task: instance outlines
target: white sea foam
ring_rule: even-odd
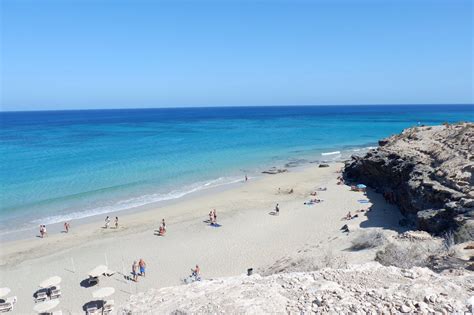
[[[196,192],[203,190],[231,184],[241,182],[243,178],[229,177],[220,177],[216,179],[204,182],[200,182],[189,185],[180,190],[173,190],[167,193],[155,193],[122,200],[120,200],[111,205],[97,207],[74,212],[51,216],[33,221],[32,224],[52,224],[67,221],[81,219],[97,215],[103,215],[109,213],[114,213],[120,211],[127,210],[159,202],[177,199]]]
[[[321,153],[322,156],[335,155],[342,153],[339,151],[334,151],[332,152],[325,152]]]

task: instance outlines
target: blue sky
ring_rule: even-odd
[[[196,1],[50,0],[1,0],[2,17],[1,104],[3,110],[145,107],[271,105],[451,103],[473,103],[473,9],[471,0],[417,0],[249,1]]]

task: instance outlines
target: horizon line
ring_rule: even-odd
[[[464,106],[474,106],[474,103],[415,103],[411,104],[407,103],[399,104],[392,103],[388,104],[314,104],[292,105],[284,105],[280,104],[274,105],[215,105],[193,106],[183,106],[161,107],[129,107],[107,108],[81,108],[59,109],[47,109],[29,110],[31,109],[23,110],[3,110],[0,106],[0,113],[8,113],[31,112],[51,112],[74,111],[100,111],[131,110],[139,110],[162,109],[197,109],[220,108],[251,108],[274,107],[333,107],[352,106],[356,107],[367,106],[441,106],[445,105]]]

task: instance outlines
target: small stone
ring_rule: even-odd
[[[400,311],[403,313],[407,313],[411,312],[411,308],[410,307],[406,305],[403,305],[400,307]]]

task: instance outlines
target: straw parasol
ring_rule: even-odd
[[[61,282],[62,278],[58,276],[54,276],[45,280],[39,284],[39,287],[42,288],[48,288],[59,285]]]
[[[94,269],[90,271],[88,275],[91,277],[98,277],[103,274],[108,270],[108,267],[104,265],[98,265],[98,266],[94,268]]]
[[[0,297],[3,297],[9,294],[11,290],[9,289],[11,288],[3,287],[5,288],[0,288]]]
[[[53,309],[54,308],[59,304],[59,300],[55,299],[56,300],[48,300],[44,302],[39,303],[34,306],[33,310],[39,313],[43,313]]]
[[[92,295],[94,298],[98,298],[100,299],[105,298],[111,295],[115,292],[115,289],[112,287],[103,287],[105,288],[101,288],[93,292]]]

